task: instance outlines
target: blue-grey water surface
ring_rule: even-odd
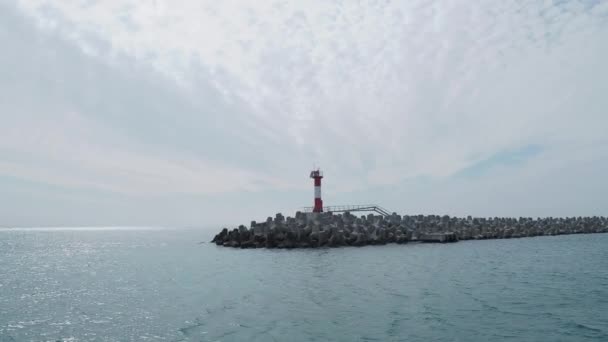
[[[497,341],[608,341],[608,234],[543,237],[506,240],[469,241],[446,245],[418,244],[308,250],[245,250],[224,248],[198,241],[209,241],[213,235],[206,231],[186,230],[65,230],[0,230],[0,341],[154,341]]]

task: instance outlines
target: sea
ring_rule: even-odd
[[[608,234],[556,236],[500,240],[464,241],[451,244],[416,244],[295,250],[237,249],[218,247],[210,243],[214,232],[199,229],[136,228],[21,228],[0,230],[0,341],[485,341],[608,341]]]

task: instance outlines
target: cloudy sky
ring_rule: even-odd
[[[575,0],[531,1],[413,0],[409,1],[151,0],[0,0],[0,226],[148,225],[159,226],[210,226],[262,220],[279,211],[289,215],[300,207],[312,205],[313,189],[308,173],[316,164],[324,171],[323,197],[326,205],[375,203],[398,213],[492,216],[549,216],[608,215],[608,1]]]

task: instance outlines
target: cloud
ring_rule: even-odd
[[[499,152],[489,158],[488,158],[459,171],[455,176],[470,177],[478,177],[490,171],[494,168],[505,166],[518,167],[522,164],[528,161],[528,160],[537,156],[542,152],[542,148],[535,145],[528,145],[521,148],[513,150]]]
[[[64,40],[53,35],[37,34],[18,22],[19,16],[5,16],[8,22],[14,21],[13,34],[4,40],[6,50],[2,62],[9,67],[2,86],[4,122],[0,139],[0,146],[6,153],[0,172],[68,186],[88,186],[133,194],[176,192],[212,193],[254,189],[257,183],[266,182],[278,187],[287,185],[254,171],[236,167],[240,163],[253,158],[238,154],[245,152],[253,153],[237,135],[243,131],[244,123],[228,118],[236,106],[221,100],[221,96],[209,86],[202,99],[190,99],[164,85],[165,80],[152,71],[136,67],[127,63],[114,67],[87,57]],[[231,154],[238,155],[239,162],[233,164]],[[221,151],[212,147],[214,143],[222,144]],[[23,41],[34,43],[25,45]]]
[[[604,127],[608,126],[606,89],[608,46],[602,43],[608,36],[608,4],[590,1],[550,1],[544,2],[490,1],[480,5],[464,1],[356,2],[324,1],[259,1],[254,4],[237,1],[158,1],[149,3],[127,0],[77,2],[30,0],[4,6],[0,37],[8,53],[0,57],[5,77],[1,82],[3,122],[9,122],[0,129],[0,173],[68,187],[88,188],[142,197],[171,193],[200,195],[234,193],[250,199],[270,192],[269,205],[298,202],[295,196],[309,190],[306,175],[313,163],[321,166],[328,177],[327,201],[355,201],[347,196],[355,194],[398,208],[402,196],[415,184],[412,197],[422,199],[441,188],[451,188],[457,195],[466,186],[493,183],[497,189],[509,184],[538,181],[526,174],[599,163],[606,157],[607,138]],[[484,165],[528,146],[537,149],[523,163]],[[450,203],[438,204],[428,200],[409,204],[429,211],[450,209]],[[493,211],[485,203],[464,202],[459,210],[485,208],[481,213]],[[483,167],[483,176],[463,181],[461,175]],[[396,196],[381,191],[384,186],[394,189]],[[584,198],[583,186],[572,190]],[[489,195],[479,186],[478,196]],[[523,206],[512,205],[515,213]]]

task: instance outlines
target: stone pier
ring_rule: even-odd
[[[388,216],[370,215],[358,217],[347,212],[343,214],[321,213],[308,213],[296,212],[295,217],[284,217],[280,212],[273,217],[268,217],[265,222],[258,223],[252,220],[249,228],[242,225],[233,229],[223,228],[211,241],[220,246],[240,248],[309,248],[351,246],[382,245],[390,243],[402,244],[415,241],[445,243],[463,240],[518,238],[525,237],[608,232],[608,221],[607,217],[533,218],[464,218],[430,215],[401,216],[395,213]]]

